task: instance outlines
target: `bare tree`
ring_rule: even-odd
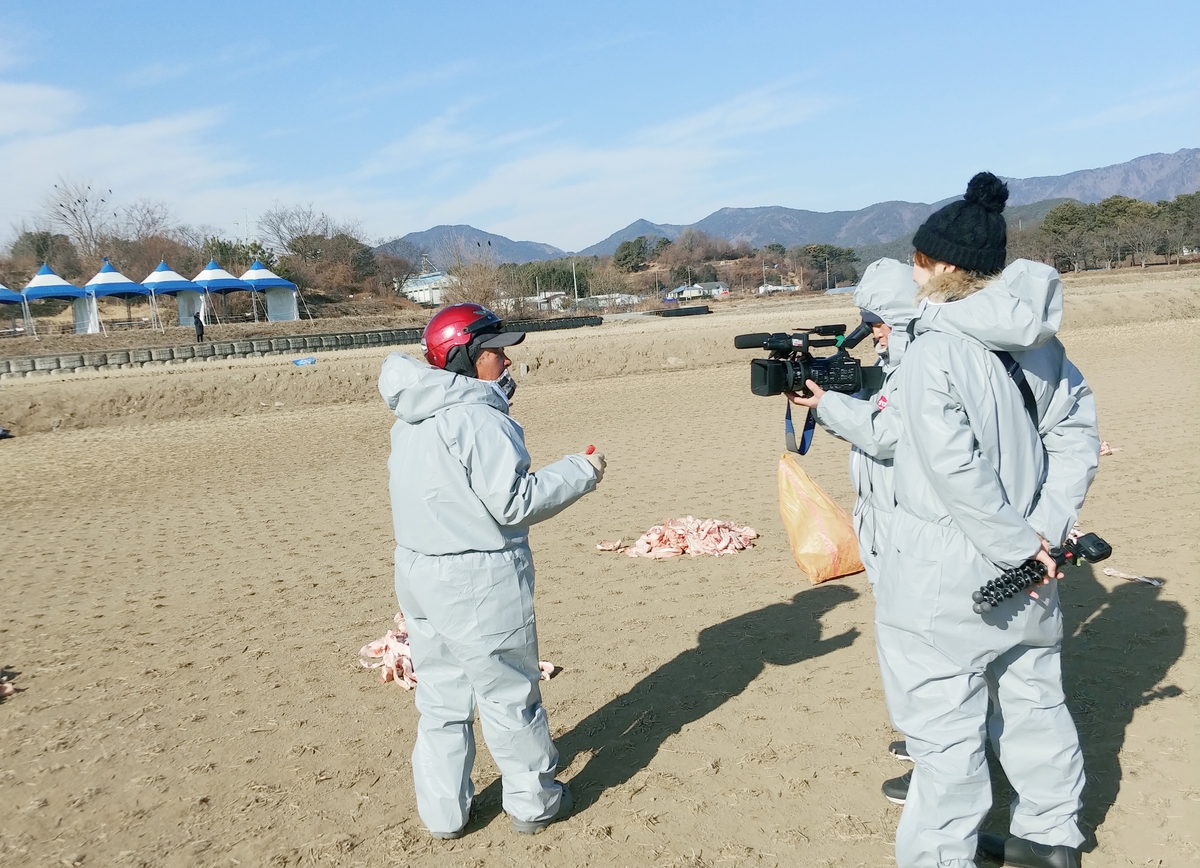
[[[220,228],[207,224],[194,225],[190,224],[176,224],[166,233],[168,237],[189,248],[198,251],[203,247],[208,238],[220,236],[221,232]]]
[[[177,223],[167,203],[147,198],[143,198],[131,205],[120,209],[119,229],[124,237],[134,240],[142,240],[155,236],[167,236]]]
[[[43,208],[46,217],[56,225],[62,228],[83,255],[94,256],[97,252],[102,238],[111,234],[117,214],[110,202],[112,191],[96,189],[89,182],[59,178],[45,201]]]
[[[277,203],[274,207],[263,213],[258,221],[258,227],[263,241],[278,253],[286,253],[292,240],[299,236],[324,236],[328,235],[329,219],[325,214],[316,212],[311,203],[304,205],[283,206]]]
[[[439,247],[436,255],[440,263],[451,263],[445,269],[459,280],[458,285],[446,293],[445,301],[450,303],[471,302],[494,308],[500,296],[499,273],[490,247],[485,248],[460,236],[455,236]]]
[[[323,212],[316,211],[312,204],[284,206],[276,203],[274,207],[263,213],[258,222],[259,233],[263,242],[280,255],[288,253],[294,240],[301,237],[318,238],[331,238],[338,235],[345,235],[363,242],[364,233],[361,222],[356,220],[340,221]]]

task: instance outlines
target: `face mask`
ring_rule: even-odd
[[[493,384],[510,403],[518,385],[506,369]]]

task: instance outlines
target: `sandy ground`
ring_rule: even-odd
[[[879,783],[905,769],[885,754],[890,733],[874,658],[871,594],[862,575],[813,588],[791,561],[774,498],[783,406],[748,394],[748,353],[731,350],[731,335],[851,317],[845,301],[811,303],[726,309],[707,318],[624,320],[595,329],[534,335],[512,355],[528,367],[514,407],[538,464],[596,442],[610,457],[601,489],[533,532],[542,656],[565,669],[543,692],[579,811],[534,839],[509,833],[493,764],[481,748],[476,769],[480,811],[460,842],[432,842],[416,817],[409,760],[416,721],[411,695],[358,668],[357,649],[386,630],[395,610],[385,466],[390,418],[374,391],[381,350],[325,354],[308,370],[271,358],[0,385],[0,421],[19,435],[0,444],[1,665],[21,692],[0,704],[0,865],[596,865],[888,865],[898,809],[879,796]],[[1162,589],[1110,579],[1089,566],[1071,570],[1066,586],[1066,686],[1084,745],[1089,779],[1085,800],[1091,866],[1194,865],[1200,855],[1196,630],[1197,564],[1197,282],[1195,274],[1070,283],[1064,342],[1097,391],[1103,436],[1122,451],[1103,460],[1082,521],[1114,544],[1113,567],[1167,579]],[[763,534],[756,548],[735,557],[648,562],[595,551],[597,540],[633,536],[664,517],[689,513],[748,522]],[[819,433],[805,467],[848,506],[845,445]]]

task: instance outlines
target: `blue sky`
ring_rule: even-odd
[[[106,3],[0,0],[0,240],[35,215],[57,177],[92,180],[123,203],[146,197],[166,202],[182,222],[215,225],[231,236],[252,236],[257,215],[274,203],[309,203],[342,219],[358,219],[371,238],[389,238],[442,223],[466,223],[518,239],[581,249],[642,216],[655,222],[690,223],[723,206],[781,205],[818,210],[855,209],[882,200],[934,201],[961,192],[970,174],[982,168],[1017,177],[1058,174],[1197,145],[1200,138],[1200,5],[1193,2],[1097,2],[919,3],[642,3],[184,2]]]

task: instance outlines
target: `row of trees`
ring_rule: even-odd
[[[1035,259],[1055,265],[1060,271],[1080,271],[1090,268],[1114,268],[1128,264],[1145,267],[1156,258],[1168,264],[1200,249],[1200,193],[1191,193],[1154,204],[1121,196],[1110,197],[1098,203],[1065,202],[1050,210],[1039,226],[1011,230],[1009,234],[1009,257]]]
[[[228,239],[213,227],[182,224],[163,203],[142,199],[130,205],[115,205],[112,191],[77,182],[61,182],[48,192],[42,212],[32,225],[21,228],[6,257],[0,257],[0,282],[19,289],[43,261],[69,280],[85,279],[98,270],[103,256],[134,280],[145,277],[164,259],[186,277],[196,273],[212,258],[237,275],[256,260],[301,286],[311,306],[328,313],[380,313],[396,307],[399,287],[417,271],[424,251],[391,243],[387,253],[375,252],[358,222],[339,221],[309,205],[274,207],[259,217],[255,239]],[[825,244],[785,246],[774,242],[757,249],[744,241],[734,243],[688,227],[675,239],[643,236],[620,243],[612,259],[592,257],[500,265],[466,243],[438,252],[439,259],[460,281],[453,300],[493,302],[558,291],[582,297],[620,293],[653,294],[679,285],[723,280],[733,288],[750,289],[761,284],[795,283],[815,291],[856,281],[860,258],[854,249]],[[1200,194],[1189,194],[1154,204],[1116,195],[1094,205],[1068,201],[1049,211],[1039,226],[1009,229],[1009,256],[1043,260],[1065,271],[1148,263],[1157,256],[1168,262],[1200,249]]]
[[[212,258],[237,276],[256,260],[302,287],[311,308],[330,307],[326,312],[379,313],[395,307],[396,287],[418,270],[420,250],[403,251],[406,255],[374,253],[359,223],[338,221],[310,206],[275,206],[259,218],[256,239],[228,239],[211,226],[194,226],[178,222],[166,204],[144,199],[127,206],[115,205],[112,191],[81,182],[59,181],[47,195],[40,215],[20,229],[5,258],[0,256],[0,283],[20,289],[43,262],[69,281],[85,280],[98,271],[104,257],[133,280],[144,279],[163,259],[184,276],[193,276]],[[234,296],[233,307],[249,302]]]
[[[613,265],[620,271],[628,274],[649,269],[662,270],[671,286],[732,278],[726,282],[744,284],[759,269],[759,283],[779,284],[791,280],[816,289],[854,281],[857,277],[856,263],[858,258],[853,249],[827,244],[796,245],[789,249],[778,243],[770,243],[757,250],[744,241],[733,243],[689,227],[674,241],[660,236],[652,242],[647,236],[621,242],[612,258]]]

